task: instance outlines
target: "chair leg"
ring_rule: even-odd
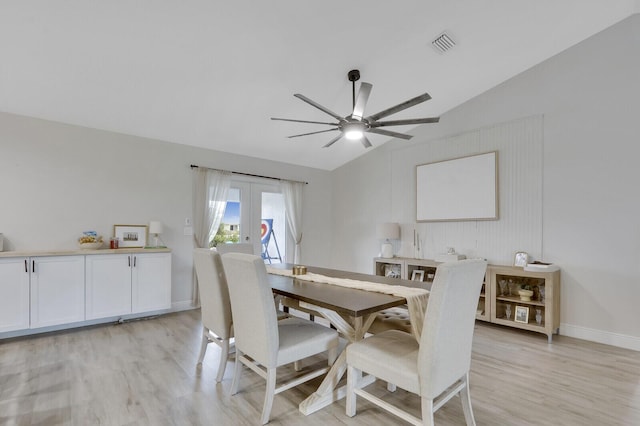
[[[198,364],[202,364],[207,348],[209,341],[208,336],[209,332],[207,328],[203,326],[203,332],[200,351],[199,357],[197,363]]]
[[[421,400],[421,409],[422,421],[423,425],[428,426],[434,426],[434,412],[433,399],[430,399],[422,397]]]
[[[353,418],[356,414],[356,397],[355,390],[358,385],[357,381],[361,373],[355,368],[348,364],[347,369],[347,382],[346,405],[346,415]]]
[[[222,381],[226,367],[229,353],[229,343],[230,343],[229,339],[225,339],[221,341],[220,361],[216,378],[216,382],[219,383]]]
[[[338,356],[338,346],[337,346],[329,348],[328,351],[328,365],[331,366],[333,365],[336,360]]]
[[[474,426],[476,425],[473,413],[471,402],[470,392],[469,387],[468,373],[464,376],[465,386],[460,392],[460,396],[463,408],[464,415],[467,426]]]
[[[238,391],[240,377],[242,369],[242,363],[240,359],[242,356],[242,352],[236,348],[236,357],[234,371],[234,375],[231,388],[231,395],[235,395]]]
[[[296,360],[295,362],[294,360],[294,371],[298,372],[302,370],[302,364],[300,360]]]
[[[266,377],[266,387],[265,396],[261,419],[262,424],[267,424],[269,421],[270,414],[272,407],[274,398],[276,382],[276,368],[267,368]]]

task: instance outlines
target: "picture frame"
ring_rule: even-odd
[[[417,270],[417,269],[412,271],[411,280],[414,281],[424,281],[424,277],[425,271],[423,270]]]
[[[522,267],[524,268],[527,264],[529,260],[529,256],[528,253],[521,251],[515,253],[514,258],[514,266],[517,267]]]
[[[394,278],[401,278],[401,265],[397,264],[385,264],[384,267],[384,275],[385,277]]]
[[[119,248],[144,248],[147,244],[147,225],[114,225],[114,230],[113,234],[115,238],[118,238],[119,242]]]
[[[528,323],[529,315],[529,307],[521,306],[516,306],[515,316],[514,321],[520,323]]]

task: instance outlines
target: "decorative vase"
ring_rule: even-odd
[[[543,324],[542,323],[542,309],[536,309],[536,317],[535,315],[536,323],[539,325]]]
[[[506,297],[507,281],[503,279],[502,279],[498,281],[501,293],[500,296],[504,297],[505,295]]]

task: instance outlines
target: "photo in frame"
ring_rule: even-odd
[[[423,270],[414,270],[412,271],[411,280],[416,281],[424,281],[424,277],[425,271]]]
[[[528,307],[520,306],[516,306],[515,317],[515,322],[522,323],[528,323],[529,313],[529,309]]]
[[[394,278],[401,278],[401,265],[397,264],[385,264],[384,267],[384,275],[385,277]]]
[[[114,225],[114,237],[119,239],[119,248],[145,248],[147,241],[147,225]]]
[[[524,252],[516,252],[514,256],[514,266],[519,267],[525,267],[529,261],[529,257],[528,253]]]

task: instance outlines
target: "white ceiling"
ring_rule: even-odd
[[[0,0],[0,110],[52,120],[323,169],[331,170],[365,153],[362,145],[342,140],[326,150],[321,147],[333,137],[330,133],[289,140],[288,135],[327,129],[318,125],[270,121],[270,116],[325,121],[333,119],[291,95],[299,92],[342,115],[351,113],[351,85],[346,76],[349,69],[360,68],[362,80],[374,84],[366,113],[374,113],[427,91],[434,99],[386,119],[437,116],[638,11],[638,0],[418,0],[396,1],[336,0],[314,1],[117,0],[103,1],[70,0]],[[431,47],[430,41],[446,29],[459,44],[443,56]],[[371,134],[372,150],[389,139]],[[395,127],[391,130],[411,133],[410,127]]]

